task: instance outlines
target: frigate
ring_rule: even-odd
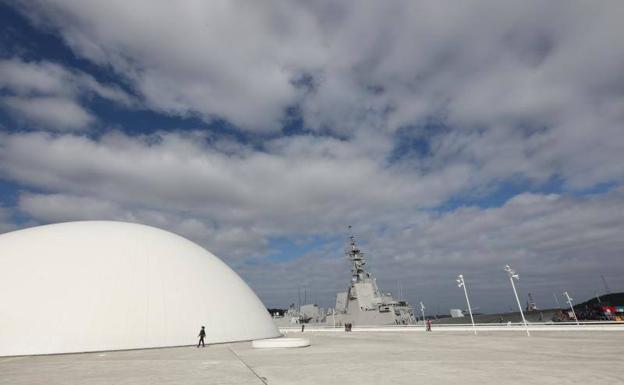
[[[365,255],[356,244],[355,238],[351,232],[349,236],[349,248],[346,254],[351,263],[351,282],[346,292],[337,293],[335,308],[326,322],[341,325],[349,323],[355,325],[401,325],[414,324],[416,320],[411,307],[406,301],[394,298],[391,293],[384,293],[380,290],[375,277],[366,269]]]
[[[303,305],[298,308],[292,304],[282,317],[274,317],[278,326],[284,326],[303,323],[332,326],[338,327],[347,324],[362,326],[389,325],[401,325],[416,324],[416,319],[412,309],[407,301],[395,299],[391,293],[383,293],[380,289],[375,278],[366,268],[365,255],[359,248],[351,231],[349,237],[349,247],[345,253],[351,264],[351,278],[350,283],[346,291],[337,293],[335,307],[326,311],[314,304]]]

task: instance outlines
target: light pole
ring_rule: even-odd
[[[522,308],[515,286],[514,279],[519,280],[519,275],[508,265],[506,265],[504,270],[508,273],[514,294],[517,301],[518,307],[526,330],[527,336],[530,336],[529,328],[523,313]]]
[[[465,283],[464,278],[462,274],[459,274],[457,280],[458,287],[463,287],[463,288],[465,295],[470,316],[472,325],[473,326],[474,334],[477,335],[477,332],[473,317],[468,295],[467,293],[467,289]]]
[[[420,303],[420,307],[423,319],[423,323],[425,324],[425,307],[422,301]]]
[[[566,297],[566,301],[570,307],[571,310],[577,325],[581,325],[580,324],[575,313],[572,303],[573,300],[569,295],[567,291],[562,294]]]

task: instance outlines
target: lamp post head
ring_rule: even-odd
[[[519,280],[519,275],[508,265],[506,265],[504,269],[508,274],[509,277],[514,279]]]
[[[456,280],[458,287],[462,287],[464,286],[464,282],[463,275],[460,274]]]

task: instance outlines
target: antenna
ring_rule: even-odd
[[[529,291],[528,296],[527,305],[526,309],[528,313],[530,311],[534,311],[538,310],[538,308],[535,302],[531,293]]]
[[[403,299],[403,285],[401,281],[399,280],[397,280],[397,285],[396,298],[394,298],[398,301]]]
[[[350,225],[348,225],[348,235],[350,242],[350,244],[353,251],[356,247],[355,242],[355,238],[352,230],[352,226]]]
[[[360,282],[368,276],[364,268],[364,266],[366,263],[364,259],[364,255],[361,251],[357,246],[354,236],[352,232],[352,227],[350,224],[348,227],[349,231],[350,249],[346,253],[352,264],[352,283]]]
[[[560,310],[561,309],[561,305],[558,299],[558,298],[554,292],[552,293],[555,300],[557,304],[557,306]]]
[[[606,294],[611,294],[611,291],[603,274],[601,274],[601,278],[603,282],[605,288]]]

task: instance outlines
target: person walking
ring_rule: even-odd
[[[431,332],[431,324],[432,326],[431,320],[427,320],[426,323],[426,331]]]
[[[198,335],[199,339],[199,341],[197,347],[198,348],[199,348],[201,343],[202,347],[205,347],[204,340],[204,339],[206,335],[205,331],[205,327],[203,326],[202,326],[200,331]]]

